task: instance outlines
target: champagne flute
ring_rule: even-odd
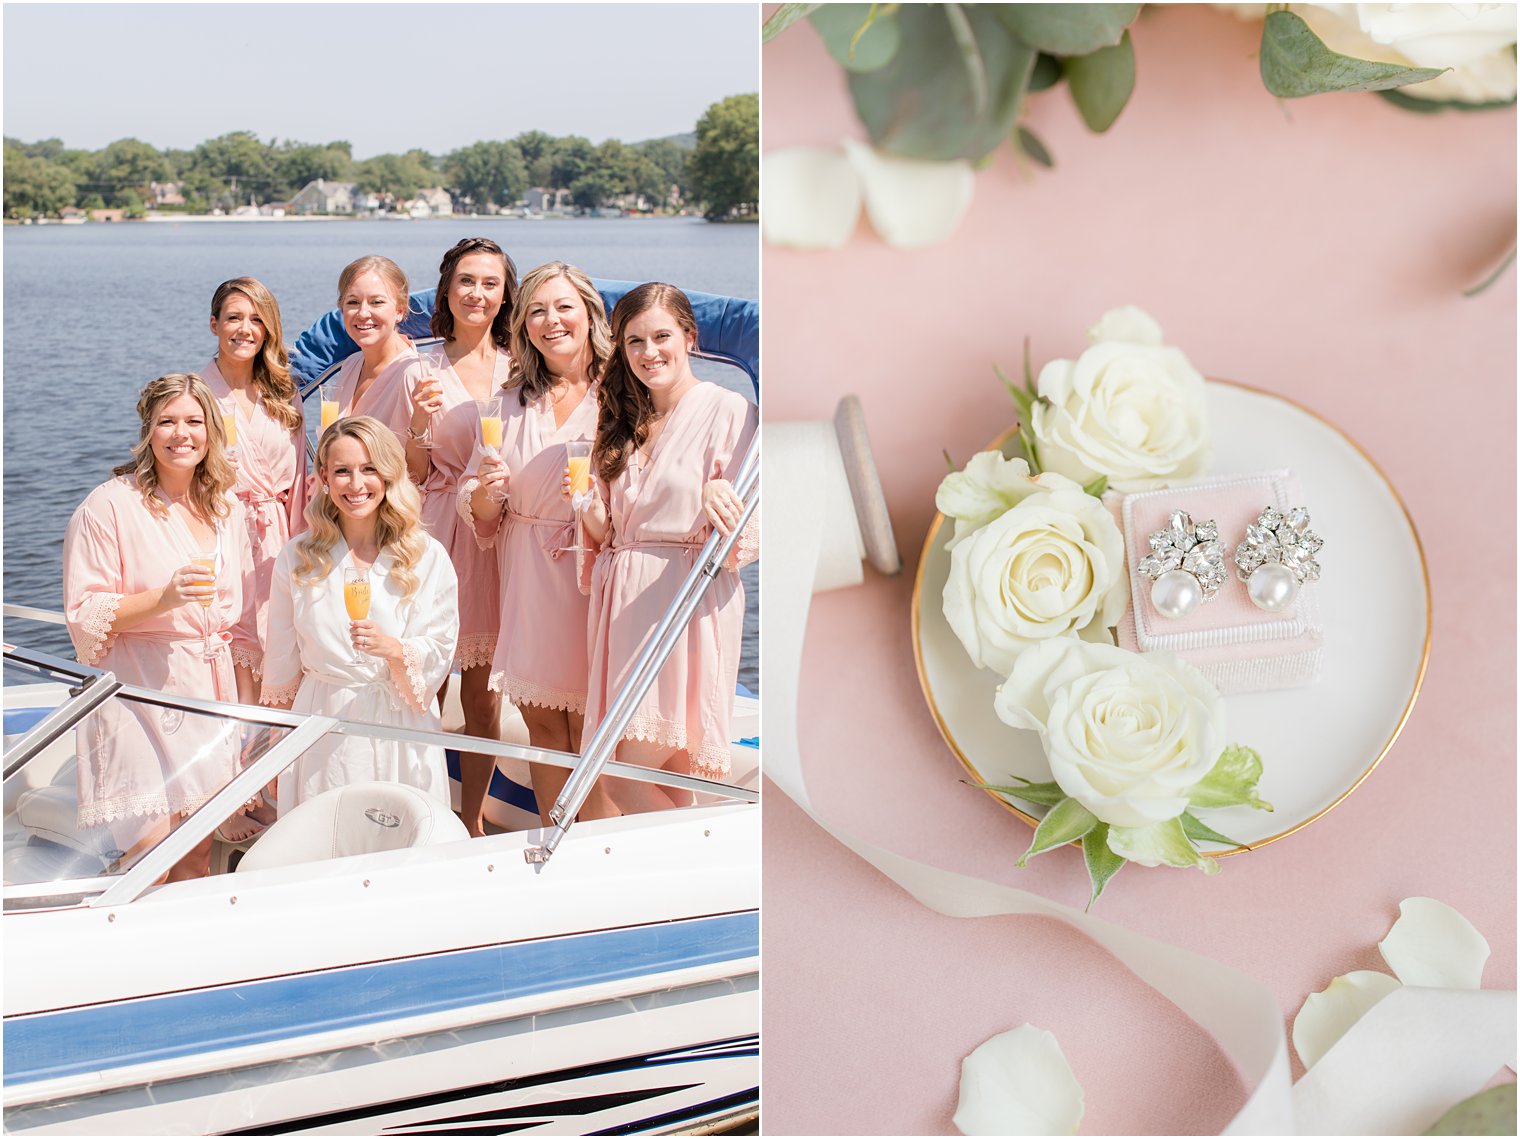
[[[220,405],[223,421],[226,452],[230,460],[237,461],[239,457],[238,430],[234,401],[230,398]]]
[[[582,496],[590,496],[590,476],[591,442],[587,440],[573,440],[566,443],[566,472],[571,484],[572,506],[576,524],[575,544],[564,548],[566,552],[584,553],[591,551],[584,545],[582,514],[583,507],[576,505],[577,500],[586,501]]]
[[[438,374],[437,362],[430,350],[418,349],[418,358],[421,365],[421,374],[416,383],[416,388],[419,398],[429,399],[441,392],[441,381]],[[425,449],[431,449],[434,445],[432,435],[432,417],[431,414],[420,438],[416,440],[418,446]]]
[[[339,403],[337,398],[338,392],[335,384],[319,384],[320,420],[319,436],[339,418]]]
[[[203,660],[210,661],[214,659],[215,654],[211,639],[212,633],[212,619],[210,611],[215,599],[215,587],[213,582],[213,593],[196,599],[203,610]],[[214,547],[207,551],[196,550],[191,559],[191,563],[215,576],[217,565],[217,551]]]
[[[348,566],[344,571],[344,600],[346,610],[351,621],[358,621],[366,619],[369,613],[371,594],[371,587],[368,570]],[[367,664],[366,657],[355,648],[351,664]]]

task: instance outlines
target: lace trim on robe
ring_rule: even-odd
[[[461,670],[479,667],[489,667],[493,660],[497,636],[491,633],[472,633],[460,637],[454,663],[457,668]]]
[[[758,507],[744,528],[725,561],[725,568],[736,571],[740,568],[757,560],[760,553],[759,514]]]
[[[188,814],[198,809],[211,799],[214,793],[185,799],[178,797],[171,803],[164,791],[149,794],[100,800],[80,805],[78,811],[78,827],[85,828],[107,824],[130,817],[148,817],[175,814]]]
[[[493,548],[496,534],[500,527],[489,535],[482,537],[477,528],[478,524],[471,509],[470,500],[481,481],[477,477],[471,476],[463,482],[456,498],[456,509],[468,530],[474,537],[478,549],[485,550]]]
[[[245,646],[233,645],[232,650],[233,665],[247,667],[257,679],[262,677],[262,670],[263,654]]]
[[[425,690],[425,679],[422,674],[419,648],[411,641],[402,640],[403,656],[400,662],[390,661],[391,676],[406,703],[415,711],[426,711],[428,694]]]
[[[73,630],[77,658],[81,664],[93,666],[105,655],[114,640],[115,635],[112,630],[120,603],[124,595],[109,593],[95,593],[90,596],[83,606],[80,618]]]
[[[500,693],[513,705],[530,704],[545,708],[585,714],[586,692],[574,692],[544,686],[497,670],[491,676],[487,686]]]
[[[647,714],[636,714],[629,722],[623,733],[622,738],[654,743],[675,750],[685,750],[691,754],[692,774],[704,778],[725,779],[731,771],[732,758],[726,742],[712,743],[705,741],[696,753],[690,753],[685,725]]]
[[[265,705],[278,705],[288,703],[293,701],[299,689],[301,677],[298,677],[296,681],[287,686],[279,687],[272,687],[266,684],[261,688],[259,703]]]

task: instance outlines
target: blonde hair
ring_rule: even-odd
[[[342,308],[344,297],[357,278],[367,272],[375,272],[390,289],[402,318],[409,312],[409,285],[404,271],[392,260],[381,255],[365,255],[351,262],[341,271],[338,284],[338,308]]]
[[[226,497],[236,483],[236,473],[226,457],[226,441],[222,410],[205,381],[194,373],[171,373],[153,380],[142,389],[136,407],[140,420],[140,437],[132,451],[132,460],[113,468],[113,475],[133,475],[148,509],[157,517],[167,517],[168,507],[157,493],[160,485],[151,439],[153,428],[163,406],[169,401],[184,395],[194,397],[200,405],[206,422],[207,451],[193,473],[188,497],[194,511],[207,520],[227,517],[231,511]]]
[[[410,600],[420,584],[414,569],[424,553],[427,539],[421,528],[421,496],[407,476],[404,454],[390,429],[374,417],[360,416],[339,419],[322,434],[317,451],[317,466],[325,484],[328,454],[337,440],[347,437],[357,439],[366,449],[384,484],[384,494],[377,511],[377,537],[380,548],[390,553],[393,560],[391,575],[402,588],[403,599]],[[333,568],[331,551],[342,537],[339,511],[325,487],[305,508],[308,531],[297,540],[297,561],[293,576],[298,583],[309,584],[326,578]]]
[[[304,424],[303,411],[294,403],[295,385],[290,372],[287,350],[283,340],[282,320],[277,302],[267,287],[253,277],[239,277],[224,282],[215,290],[211,305],[211,316],[218,320],[223,306],[233,294],[240,294],[251,302],[265,329],[265,339],[253,366],[253,381],[263,395],[264,409],[268,415],[293,435],[301,431]]]
[[[593,381],[598,379],[614,352],[602,296],[580,268],[555,260],[531,270],[523,279],[517,291],[517,303],[512,313],[511,330],[512,375],[504,389],[516,388],[522,405],[539,398],[553,386],[554,379],[537,347],[529,339],[526,328],[528,310],[538,289],[551,280],[563,276],[580,295],[588,315],[589,378]]]

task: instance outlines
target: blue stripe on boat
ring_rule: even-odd
[[[48,715],[54,709],[45,708],[25,708],[5,709],[3,715],[3,733],[8,736],[19,734],[29,730],[37,723]]]
[[[129,1000],[91,1007],[5,1018],[3,1039],[5,1080],[17,1084],[280,1040],[671,970],[740,959],[758,954],[758,913],[747,912],[565,936]]]

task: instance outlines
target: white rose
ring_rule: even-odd
[[[944,614],[974,663],[1006,675],[1020,652],[1044,640],[1074,635],[1109,641],[1108,629],[1121,617],[1129,596],[1122,535],[1102,503],[1062,476],[1047,474],[1030,481],[1026,466],[1017,486],[1023,496],[988,522],[959,534],[951,544],[950,574],[943,595]],[[966,471],[1012,477],[1023,461],[1002,459],[1000,468],[978,456]],[[948,496],[974,497],[964,479],[959,490],[953,487]]]
[[[1022,457],[1006,458],[996,451],[983,451],[973,456],[962,471],[952,472],[943,479],[936,493],[936,508],[955,520],[954,535],[950,548],[974,530],[986,525],[1029,496],[1045,491],[1071,488],[1074,484],[1064,476],[1053,473],[1031,476],[1029,466]]]
[[[1140,309],[1129,306],[1108,312],[1088,333],[1093,345],[1076,360],[1053,360],[1040,371],[1031,425],[1042,465],[1084,485],[1103,474],[1111,488],[1128,492],[1163,486],[1203,474],[1212,454],[1204,399],[1205,381],[1180,350],[1164,345],[1159,325]]]
[[[1161,652],[1138,654],[1113,646],[1070,640],[1044,643],[1021,655],[994,700],[997,715],[1010,726],[1038,730],[1054,779],[1064,791],[1101,820],[1117,828],[1147,827],[1173,819],[1188,809],[1190,790],[1210,772],[1224,747],[1226,726],[1224,700],[1197,670],[1173,654]]]

